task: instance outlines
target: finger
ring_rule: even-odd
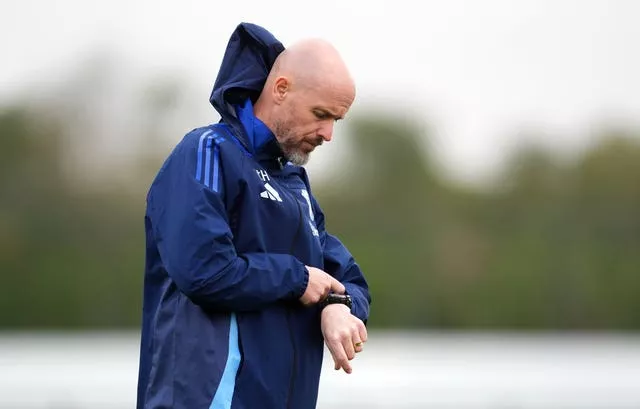
[[[354,352],[357,353],[362,352],[364,346],[364,342],[360,336],[359,332],[359,328],[355,328],[353,329],[352,338],[354,348]]]
[[[344,294],[346,290],[343,284],[339,282],[339,281],[332,277],[331,278],[331,289],[334,293],[343,294]]]
[[[349,361],[355,358],[355,345],[354,347],[355,342],[360,342],[359,340],[357,341],[353,340],[352,337],[347,337],[343,340],[342,345]]]
[[[350,374],[352,370],[348,360],[345,353],[343,351],[342,353],[337,355],[338,356],[334,356],[335,370],[339,370],[342,368],[345,372]]]
[[[340,366],[338,362],[338,359],[333,351],[333,349],[334,348],[330,347],[328,348],[331,354],[332,358],[334,362],[334,368],[335,370],[339,370],[340,368]]]
[[[350,374],[352,373],[352,368],[348,360],[344,360],[342,364],[342,367],[345,372],[345,373]]]
[[[342,368],[345,372],[345,373],[350,374],[352,373],[352,368],[350,363],[347,357],[343,354],[342,358],[339,358],[336,364],[336,369],[338,370]]]
[[[329,295],[331,291],[331,287],[330,286],[328,287],[324,287],[322,293],[321,292],[321,297],[320,301],[324,300]]]
[[[359,337],[362,342],[367,342],[368,338],[368,334],[367,329],[363,322],[361,320],[357,319],[358,323],[358,333]]]
[[[352,370],[346,353],[343,345],[338,339],[337,341],[331,342],[327,344],[330,351],[334,359],[336,371],[342,368],[346,371],[345,372],[350,374]]]

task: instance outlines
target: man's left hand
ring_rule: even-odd
[[[350,374],[352,371],[349,361],[354,359],[356,353],[363,351],[363,345],[367,340],[367,332],[366,327],[360,319],[351,314],[350,308],[342,304],[332,304],[327,306],[322,310],[321,321],[321,329],[327,346],[332,355],[335,365],[336,370],[343,368],[346,373]]]

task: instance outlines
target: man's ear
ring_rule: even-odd
[[[289,92],[290,88],[290,83],[289,79],[283,76],[280,76],[275,79],[272,91],[273,92],[274,102],[277,104],[281,104],[285,99]]]

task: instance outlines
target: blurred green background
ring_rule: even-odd
[[[344,156],[336,173],[313,186],[328,218],[328,229],[346,242],[367,274],[373,298],[371,328],[640,330],[640,130],[610,127],[596,130],[591,137],[598,142],[572,157],[559,155],[532,143],[509,154],[508,165],[493,183],[475,186],[463,185],[446,178],[422,148],[430,137],[429,127],[389,111],[360,110],[349,118],[340,132],[358,152]],[[1,274],[0,321],[1,329],[62,328],[137,328],[140,321],[144,254],[143,219],[146,190],[161,162],[181,135],[171,134],[172,142],[162,144],[160,125],[178,104],[180,83],[154,82],[154,87],[141,91],[137,114],[143,119],[134,148],[128,149],[128,166],[98,176],[83,173],[100,159],[99,134],[89,124],[83,109],[92,103],[92,94],[83,91],[83,75],[55,89],[56,98],[17,99],[0,107],[0,268]],[[203,124],[182,124],[183,133]],[[94,156],[78,156],[93,147]],[[211,109],[210,122],[217,122],[217,114]]]

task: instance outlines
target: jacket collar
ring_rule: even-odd
[[[236,115],[243,127],[247,138],[248,149],[257,161],[266,166],[271,167],[282,168],[286,165],[287,160],[273,132],[258,118],[254,114],[252,101],[248,97],[243,103],[235,105]]]

